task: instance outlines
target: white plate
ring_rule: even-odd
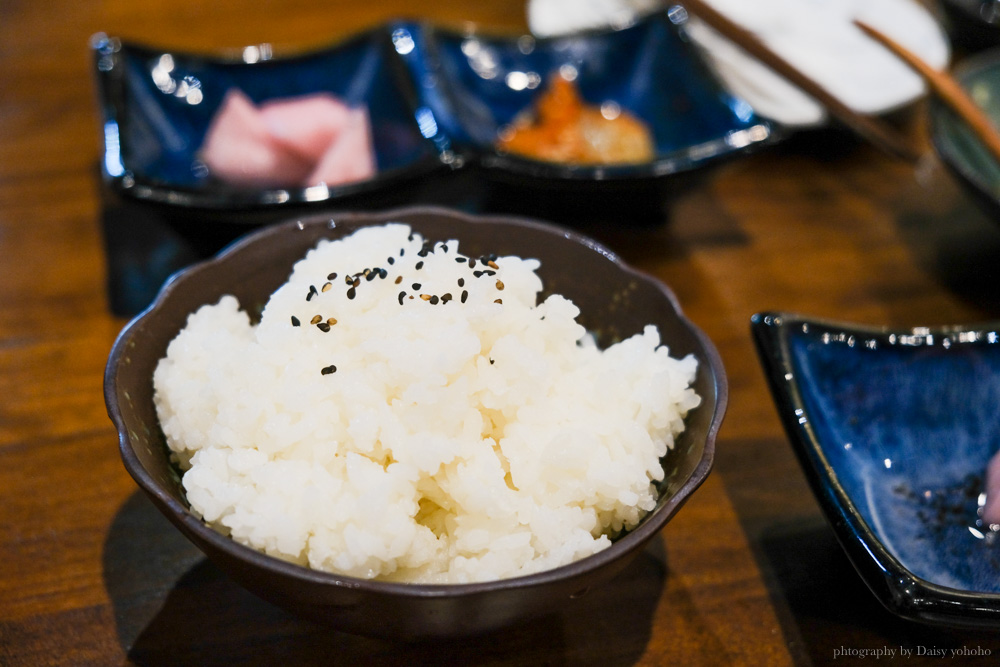
[[[916,73],[852,24],[854,19],[861,19],[892,37],[937,68],[947,67],[951,52],[947,36],[932,14],[918,0],[705,0],[715,8],[755,34],[773,50],[855,110],[869,115],[891,112],[923,96],[927,88]],[[761,115],[788,126],[799,127],[817,126],[827,122],[827,113],[819,103],[693,16],[688,23],[688,32],[730,91],[747,102]],[[528,0],[528,19],[531,30],[538,35],[561,34],[587,28],[617,27],[674,4],[651,0]]]

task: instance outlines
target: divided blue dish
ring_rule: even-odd
[[[113,190],[130,198],[175,206],[214,209],[340,202],[345,196],[384,191],[394,183],[475,163],[517,178],[526,189],[537,185],[540,178],[558,182],[645,181],[691,169],[775,140],[773,128],[755,115],[747,104],[725,92],[683,35],[684,12],[661,12],[631,27],[548,39],[498,37],[453,32],[414,22],[394,22],[330,47],[290,57],[270,58],[268,47],[249,47],[228,57],[191,54],[140,46],[100,34],[91,40],[104,127],[103,177]],[[369,107],[378,168],[375,178],[354,184],[326,188],[240,189],[212,180],[195,156],[213,114],[227,90],[237,85],[255,102],[322,91]],[[575,68],[583,95],[593,104],[611,98],[649,123],[656,142],[657,158],[646,164],[615,167],[561,165],[505,156],[494,150],[497,129],[531,104],[544,87],[536,84],[563,65]]]
[[[849,558],[870,589],[889,610],[911,620],[956,627],[1000,628],[1000,537],[981,525],[977,511],[986,463],[1000,445],[1000,420],[996,420],[996,407],[1000,402],[1000,325],[893,330],[814,319],[783,313],[761,313],[752,317],[751,328],[782,422],[818,501]]]

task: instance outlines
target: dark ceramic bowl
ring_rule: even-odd
[[[983,526],[977,512],[986,464],[1000,442],[1000,424],[995,417],[1000,393],[1000,325],[895,330],[808,319],[791,314],[765,313],[753,316],[751,328],[783,424],[819,503],[851,561],[872,592],[890,610],[907,619],[945,626],[995,629],[1000,627],[1000,537]]]
[[[965,123],[952,110],[932,96],[928,107],[932,145],[942,162],[987,215],[1000,223],[1000,165]],[[1000,126],[1000,48],[982,52],[960,63],[954,70],[953,74],[969,95],[995,124]]]
[[[105,375],[105,396],[109,414],[119,431],[121,455],[127,469],[160,510],[235,581],[262,597],[297,614],[349,632],[407,639],[477,633],[565,607],[591,588],[609,580],[637,556],[708,475],[712,464],[715,441],[727,402],[727,384],[722,364],[712,344],[682,313],[674,296],[667,287],[625,266],[614,254],[592,241],[557,227],[519,219],[467,216],[441,209],[426,208],[364,214],[348,213],[293,221],[266,228],[239,242],[214,259],[181,272],[166,285],[153,305],[125,328],[113,346]],[[689,414],[685,430],[664,460],[667,477],[661,485],[658,505],[637,527],[598,554],[557,569],[513,579],[466,585],[413,585],[363,580],[315,571],[270,557],[237,543],[207,527],[187,506],[177,472],[170,463],[152,399],[152,373],[171,339],[184,327],[189,313],[227,293],[234,294],[249,313],[259,313],[270,294],[288,278],[294,262],[320,239],[343,237],[364,226],[382,224],[389,221],[404,221],[428,239],[457,238],[470,256],[492,252],[538,258],[541,262],[539,273],[549,291],[562,293],[582,308],[581,322],[605,344],[641,331],[645,324],[657,324],[673,356],[695,355],[700,364],[694,387],[704,402]]]

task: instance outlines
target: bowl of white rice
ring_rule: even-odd
[[[237,583],[293,613],[352,633],[407,639],[470,635],[564,608],[627,567],[709,474],[728,394],[724,369],[711,341],[685,317],[669,287],[625,265],[612,251],[570,230],[524,219],[473,216],[438,208],[412,208],[378,213],[344,213],[294,220],[261,230],[169,280],[152,306],[126,326],[112,347],[105,378],[105,397],[126,469],[161,511]]]

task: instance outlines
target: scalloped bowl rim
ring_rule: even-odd
[[[363,579],[312,569],[275,558],[238,542],[213,530],[157,483],[139,461],[130,444],[130,438],[117,398],[117,370],[126,348],[139,327],[148,320],[164,305],[179,286],[199,279],[199,274],[209,266],[235,262],[244,248],[266,242],[270,237],[287,233],[304,225],[319,225],[338,217],[336,213],[298,218],[254,232],[233,243],[214,257],[178,271],[165,284],[152,304],[124,327],[113,344],[105,372],[104,391],[108,413],[119,434],[119,448],[124,465],[137,484],[197,536],[237,559],[299,580],[385,594],[422,598],[467,596],[503,589],[528,588],[575,577],[598,569],[639,548],[659,532],[708,476],[713,464],[716,439],[728,403],[728,386],[721,358],[709,338],[684,315],[674,293],[663,283],[628,266],[614,253],[596,241],[572,231],[539,221],[515,216],[478,216],[432,206],[418,206],[371,213],[342,213],[346,215],[389,221],[395,216],[417,213],[437,214],[463,220],[471,224],[497,224],[534,228],[582,245],[604,256],[633,279],[655,284],[670,303],[679,321],[696,339],[704,356],[700,361],[709,367],[715,391],[715,410],[706,433],[704,454],[688,478],[671,497],[658,500],[658,506],[633,529],[602,551],[569,564],[527,575],[485,582],[458,584],[415,584]]]

